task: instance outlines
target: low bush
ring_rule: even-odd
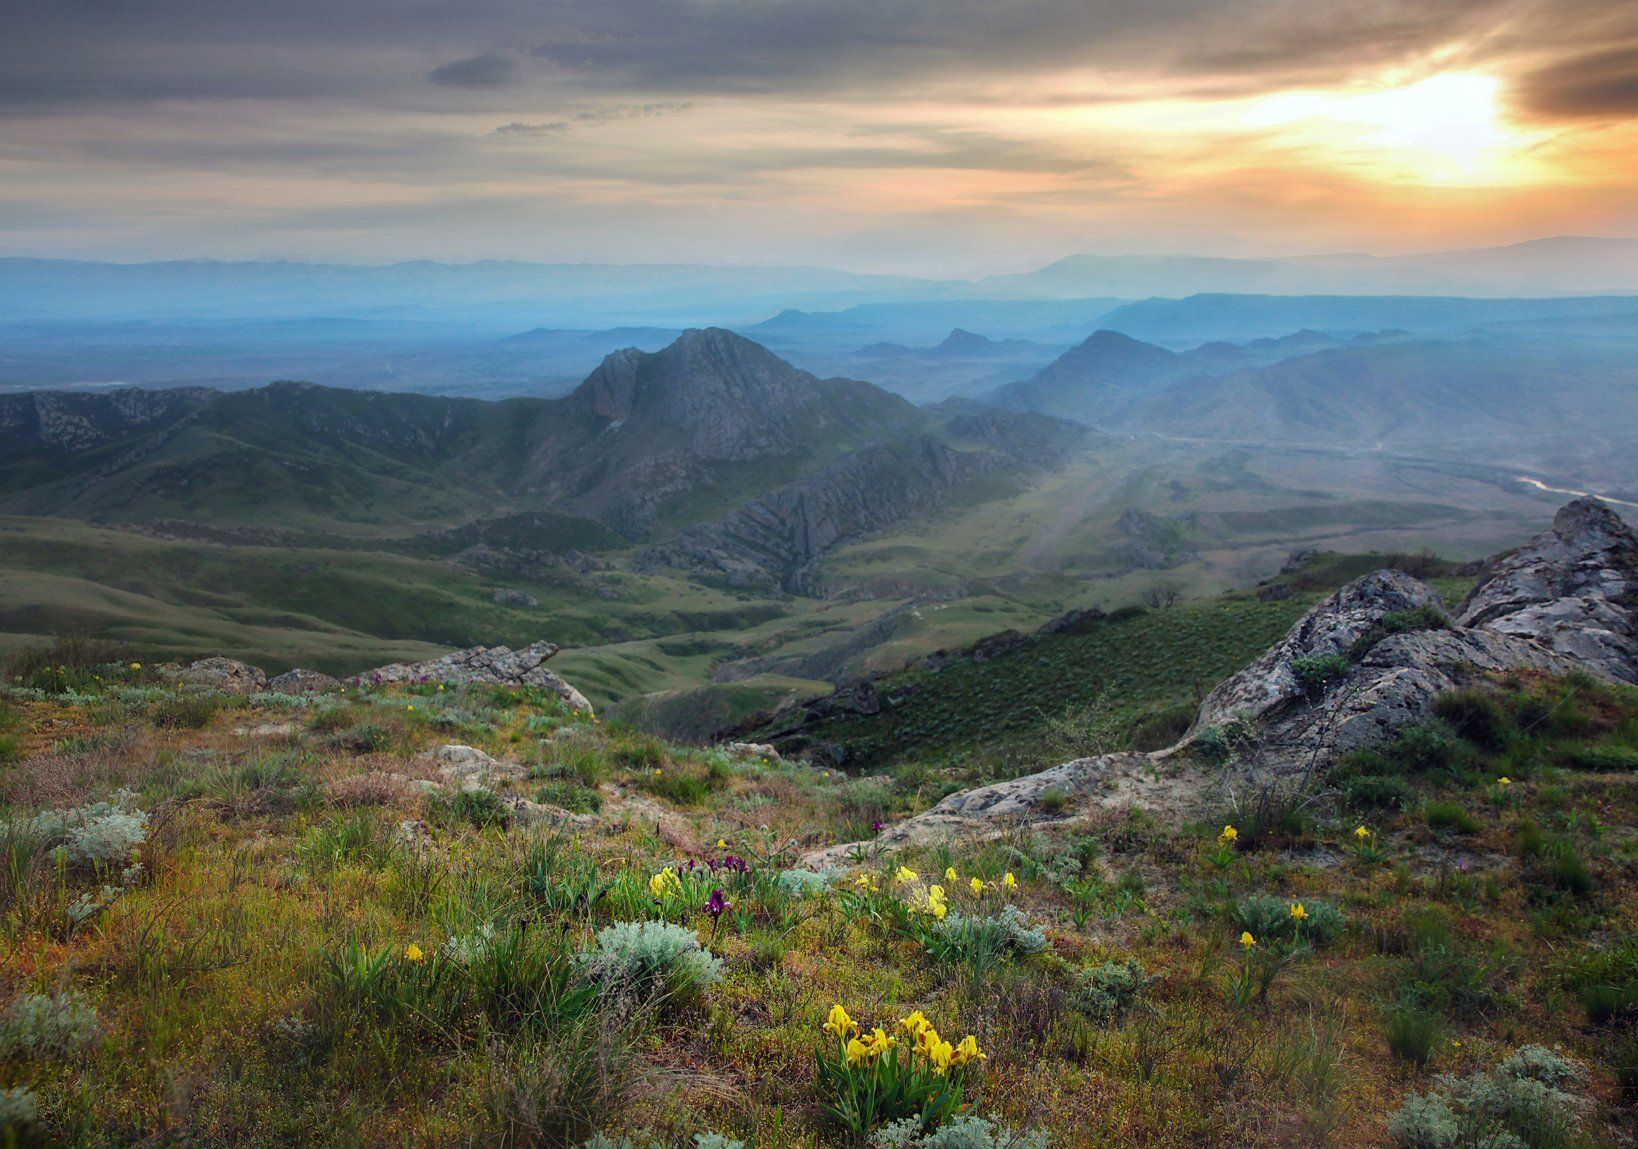
[[[1386,749],[1386,756],[1405,770],[1424,773],[1449,769],[1457,763],[1462,747],[1454,730],[1443,720],[1434,720],[1405,728]]]
[[[81,994],[71,990],[57,994],[27,994],[12,1002],[0,1015],[0,1057],[73,1057],[86,1051],[98,1040],[100,1029],[97,1012]]]
[[[942,920],[933,921],[922,933],[921,940],[927,952],[938,962],[963,963],[981,970],[1002,960],[1044,952],[1050,946],[1043,932],[1031,927],[1025,914],[1015,906],[1009,904],[998,915],[968,917],[951,910]]]
[[[126,867],[133,862],[147,836],[148,814],[134,806],[135,796],[131,791],[117,791],[113,800],[62,810],[45,811],[6,828],[8,836],[29,844],[34,850],[51,851],[68,867],[100,870]]]
[[[1299,685],[1310,700],[1315,701],[1321,698],[1334,686],[1346,677],[1350,669],[1349,658],[1340,654],[1329,654],[1293,659],[1290,668]]]
[[[1508,1145],[1525,1149],[1561,1149],[1575,1143],[1579,1099],[1568,1089],[1580,1083],[1584,1075],[1579,1068],[1541,1046],[1525,1046],[1489,1071],[1444,1078],[1433,1093],[1410,1096],[1388,1122],[1388,1135],[1397,1149],[1497,1149]]]
[[[202,729],[208,726],[214,716],[224,703],[224,699],[219,695],[196,692],[177,692],[155,702],[148,710],[148,717],[155,727],[166,729]]]
[[[871,1149],[1046,1149],[1048,1142],[1046,1133],[1040,1131],[1023,1134],[1008,1129],[995,1118],[987,1119],[969,1113],[954,1118],[931,1132],[925,1132],[920,1118],[906,1118],[882,1127],[871,1136]]]
[[[722,975],[722,961],[703,947],[693,931],[667,921],[619,922],[598,932],[594,946],[581,958],[586,978],[606,992],[661,1002],[676,1009],[691,1004],[714,985]]]
[[[1109,961],[1083,971],[1075,1003],[1087,1017],[1101,1024],[1116,1023],[1136,1005],[1143,992],[1158,979],[1147,976],[1143,964],[1134,958],[1123,961]]]
[[[1284,899],[1258,893],[1242,900],[1235,906],[1234,921],[1244,930],[1251,933],[1260,943],[1278,939],[1305,941],[1316,946],[1327,945],[1343,933],[1347,919],[1342,910],[1329,901]]]
[[[1516,735],[1512,721],[1500,702],[1493,694],[1480,690],[1468,689],[1446,693],[1435,701],[1435,714],[1463,738],[1486,751],[1497,752],[1504,751]]]
[[[1385,639],[1392,635],[1414,631],[1444,629],[1450,626],[1449,617],[1428,604],[1386,613],[1359,638],[1354,642],[1349,651],[1349,659],[1360,661]]]

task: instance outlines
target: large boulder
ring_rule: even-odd
[[[268,684],[268,689],[273,692],[288,694],[327,693],[339,690],[342,685],[336,678],[318,671],[301,668],[294,668],[273,678]]]
[[[1578,660],[1589,671],[1616,682],[1638,683],[1638,535],[1610,508],[1594,499],[1580,499],[1563,507],[1555,516],[1552,528],[1519,548],[1488,561],[1480,583],[1461,606],[1457,621],[1463,626],[1525,637]]]
[[[505,646],[469,648],[419,663],[395,663],[362,673],[349,681],[360,684],[415,683],[480,683],[545,689],[555,694],[573,710],[589,713],[593,710],[587,698],[543,664],[561,650],[557,645],[543,640],[515,651]]]
[[[179,681],[232,694],[247,695],[263,691],[267,685],[267,676],[263,670],[238,660],[217,656],[195,661],[184,668],[177,675]]]

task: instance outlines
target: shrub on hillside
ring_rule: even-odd
[[[0,1057],[72,1057],[87,1050],[96,1041],[100,1031],[97,1012],[80,994],[72,990],[57,994],[26,994],[11,1003],[0,1015]]]
[[[1524,1046],[1494,1068],[1460,1077],[1445,1076],[1432,1093],[1410,1096],[1389,1121],[1388,1133],[1397,1149],[1556,1149],[1573,1143],[1582,1102],[1571,1090],[1585,1077],[1579,1068],[1542,1046]]]
[[[1311,701],[1316,701],[1347,676],[1350,666],[1348,657],[1338,654],[1328,654],[1293,659],[1290,668],[1299,685]]]
[[[148,814],[134,807],[135,794],[121,789],[112,800],[68,809],[46,811],[5,827],[7,836],[27,839],[35,850],[54,850],[64,864],[72,868],[102,869],[128,866],[146,839]]]
[[[658,921],[620,922],[598,931],[593,948],[581,957],[587,979],[612,993],[627,993],[641,999],[663,999],[667,1004],[678,1006],[688,1004],[716,984],[722,974],[722,961],[703,947],[693,931],[673,923]]]

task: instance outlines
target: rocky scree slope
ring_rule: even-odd
[[[1198,812],[1209,794],[1272,786],[1296,786],[1328,769],[1342,753],[1383,743],[1404,728],[1430,718],[1436,698],[1489,672],[1525,669],[1560,674],[1580,670],[1614,682],[1638,683],[1638,536],[1617,514],[1597,501],[1583,498],[1560,509],[1549,531],[1487,563],[1479,584],[1452,619],[1434,590],[1400,571],[1383,570],[1362,576],[1313,608],[1268,653],[1209,692],[1189,733],[1175,746],[1152,754],[1122,753],[1072,761],[1033,775],[951,795],[926,812],[886,829],[873,840],[836,846],[806,855],[805,865],[840,865],[859,855],[959,835],[989,835],[1020,823],[1083,815],[1095,809],[1135,805],[1182,816]],[[1225,768],[1213,769],[1191,753],[1208,730],[1225,733],[1242,749]],[[1054,814],[1043,811],[1042,794],[1054,793]]]

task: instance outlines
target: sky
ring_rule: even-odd
[[[1365,250],[1385,253],[1500,244],[1555,234],[1638,236],[1638,3],[1625,0],[380,0],[5,0],[0,26],[0,254],[131,260],[200,257],[388,262],[407,259],[808,264],[868,271],[952,275],[1023,270],[1074,252],[1263,255]]]

